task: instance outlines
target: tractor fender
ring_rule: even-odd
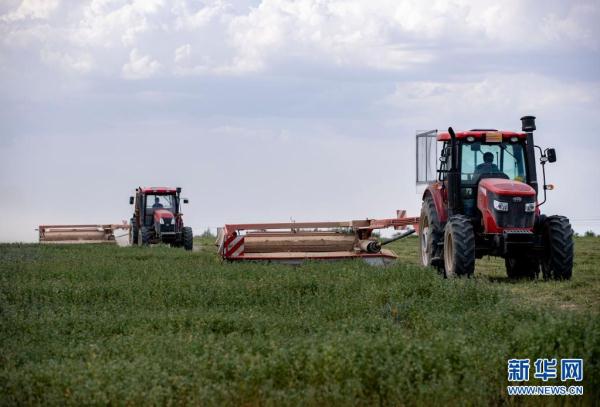
[[[446,205],[445,207],[444,202],[444,194],[443,185],[438,182],[428,185],[423,194],[423,201],[427,196],[431,196],[435,205],[436,210],[438,217],[439,222],[442,224],[446,224],[448,218]]]
[[[477,208],[481,214],[484,232],[488,233],[492,233],[497,234],[502,233],[502,228],[498,227],[494,215],[490,209],[489,204],[488,191],[485,186],[480,184],[477,189]]]

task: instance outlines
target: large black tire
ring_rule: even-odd
[[[566,280],[572,277],[573,260],[574,254],[573,231],[567,217],[554,215],[547,217],[542,228],[543,234],[544,253],[541,262],[544,279]]]
[[[514,279],[524,278],[529,279],[535,279],[539,271],[539,262],[535,259],[527,257],[506,257],[505,260],[506,271],[509,278]]]
[[[469,218],[461,214],[450,217],[445,227],[444,240],[444,274],[446,278],[452,278],[464,276],[470,277],[474,273],[475,259],[475,240],[473,228]]]
[[[422,203],[419,226],[419,235],[421,262],[423,266],[441,266],[441,254],[439,253],[438,244],[443,239],[443,230],[440,224],[434,202],[431,196],[426,196]]]
[[[147,228],[143,226],[141,229],[141,232],[139,236],[139,239],[142,246],[148,246],[150,245],[151,237],[151,231]]]
[[[193,249],[193,235],[192,228],[190,227],[184,227],[182,232],[183,236],[183,245],[185,250],[190,251]]]
[[[139,230],[135,218],[132,218],[130,222],[129,241],[130,245],[138,245],[139,234]]]

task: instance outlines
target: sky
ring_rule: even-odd
[[[190,203],[184,210],[184,219],[197,233],[229,223],[279,221],[342,220],[393,217],[396,209],[406,209],[410,215],[419,215],[421,189],[415,185],[415,138],[416,130],[488,128],[520,130],[520,117],[529,114],[537,116],[536,144],[556,148],[558,161],[546,166],[548,181],[555,185],[542,212],[570,216],[576,232],[600,231],[598,165],[600,141],[600,1],[507,0],[503,1],[327,0],[142,0],[0,0],[0,214],[0,241],[36,241],[38,224],[75,223],[119,223],[132,215],[128,200],[137,186],[181,186]]]

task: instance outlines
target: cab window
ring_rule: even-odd
[[[167,209],[174,209],[174,197],[171,195],[160,195],[148,194],[146,200],[146,209],[158,209],[162,208]]]
[[[524,148],[521,142],[485,143],[478,141],[473,141],[475,142],[462,144],[461,153],[461,179],[463,183],[468,184],[476,183],[482,174],[493,174],[498,173],[500,177],[525,182],[525,171]]]

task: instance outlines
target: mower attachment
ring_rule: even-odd
[[[217,242],[218,252],[223,259],[231,261],[274,261],[295,264],[308,260],[336,260],[360,258],[370,264],[377,265],[388,264],[397,258],[396,254],[380,247],[398,239],[392,239],[381,243],[372,234],[374,230],[392,227],[396,229],[404,229],[411,225],[416,228],[419,221],[419,217],[405,217],[405,211],[397,211],[397,218],[356,220],[340,222],[300,222],[249,224],[228,224],[218,230]],[[403,237],[413,234],[413,230],[405,233]]]

